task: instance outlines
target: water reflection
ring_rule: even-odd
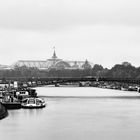
[[[26,117],[27,116],[32,116],[30,117],[35,116],[40,116],[42,114],[42,110],[44,109],[22,109],[22,110]]]

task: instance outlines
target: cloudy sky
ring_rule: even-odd
[[[58,57],[63,59],[70,60],[84,60],[88,59],[89,61],[103,65],[105,67],[111,67],[117,63],[121,63],[126,60],[136,66],[140,66],[140,0],[0,0],[0,64],[12,64],[18,60],[45,60],[51,57],[53,50],[53,46],[55,46]]]

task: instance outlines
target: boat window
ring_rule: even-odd
[[[20,91],[20,94],[25,94],[25,92],[24,91]]]
[[[33,99],[29,99],[28,102],[30,104],[35,104],[35,100]]]

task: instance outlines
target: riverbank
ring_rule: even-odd
[[[5,107],[0,103],[0,119],[1,119],[5,118],[8,114],[8,113]]]
[[[94,87],[108,89],[120,90],[125,91],[132,91],[139,92],[140,94],[140,86],[139,84],[125,83],[119,82],[115,82],[99,81],[88,81],[84,82],[74,82],[68,83],[70,82],[64,83],[60,83],[49,85],[45,85],[48,87]]]

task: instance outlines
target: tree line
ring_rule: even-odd
[[[100,77],[117,78],[132,78],[139,79],[140,77],[140,67],[136,67],[127,62],[123,62],[122,64],[118,64],[114,65],[111,69],[105,68],[102,65],[96,64],[91,68],[83,69],[56,69],[44,70],[40,70],[36,68],[32,67],[33,68],[24,66],[21,67],[15,66],[14,69],[6,70],[0,70],[0,76],[1,78],[12,77],[87,77]]]

